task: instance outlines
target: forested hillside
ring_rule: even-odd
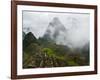
[[[66,45],[56,44],[55,41],[49,38],[46,37],[48,36],[44,36],[37,39],[32,32],[30,32],[26,34],[24,32],[23,45],[23,68],[37,68],[52,67],[60,67],[75,66],[82,66],[89,65],[89,43],[84,46],[83,48],[77,49],[70,48]]]

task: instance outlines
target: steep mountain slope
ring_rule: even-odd
[[[68,33],[67,33],[68,31],[59,19],[58,17],[54,17],[52,21],[49,24],[43,37],[36,38],[32,32],[30,32],[26,34],[23,33],[23,68],[36,68],[53,67],[59,67],[76,66],[80,66],[89,65],[89,43],[88,43],[81,48],[70,48],[68,38]]]
[[[33,32],[30,32],[26,34],[23,41],[23,48],[29,47],[27,46],[30,45],[32,43],[37,43],[38,42],[36,38],[32,33]]]
[[[55,41],[56,44],[65,45],[66,45],[65,42],[66,40],[67,42],[67,38],[66,34],[67,36],[67,31],[63,24],[62,23],[59,19],[58,17],[54,17],[52,21],[50,22],[46,31],[43,37],[44,38],[48,40],[52,40]]]

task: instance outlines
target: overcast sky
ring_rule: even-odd
[[[75,13],[66,13],[68,12],[64,13],[59,13],[45,12],[41,12],[27,11],[23,11],[23,29],[25,33],[26,31],[26,33],[30,31],[34,34],[36,38],[38,38],[44,35],[45,32],[49,24],[53,19],[54,17],[58,17],[59,18],[61,22],[69,32],[69,39],[71,42],[71,43],[76,45],[78,44],[82,44],[82,42],[88,42],[89,40],[89,35],[90,31],[89,33],[90,23],[90,19],[89,21],[90,17],[89,19],[90,15],[89,14]]]

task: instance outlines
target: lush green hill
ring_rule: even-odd
[[[85,49],[76,50],[70,49],[68,46],[58,45],[52,40],[51,39],[47,39],[47,37],[42,37],[38,39],[36,39],[36,38],[32,32],[30,32],[26,34],[23,40],[23,68],[37,68],[41,67],[39,68],[48,67],[63,67],[67,66],[65,67],[70,66],[80,66],[89,65],[89,48],[87,49],[83,48]]]

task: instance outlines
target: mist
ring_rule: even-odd
[[[56,39],[56,43],[57,41],[59,45],[59,41],[63,41],[65,43],[61,43],[64,45],[68,45],[68,46],[76,48],[77,47],[81,47],[88,43],[90,39],[90,35],[89,32],[90,34],[89,28],[90,30],[90,15],[85,13],[86,14],[82,13],[66,13],[68,12],[64,13],[56,13],[52,12],[54,13],[44,12],[39,12],[27,11],[23,11],[23,30],[25,33],[32,32],[35,36],[38,40],[38,38],[43,36],[44,35],[46,30],[47,30],[49,23],[54,19],[52,18],[57,17],[59,18],[61,22],[64,26],[66,28],[66,32],[62,33],[60,33],[62,34],[58,36],[60,37]],[[62,40],[62,36],[65,36],[65,39]],[[53,29],[52,31],[54,31]]]

